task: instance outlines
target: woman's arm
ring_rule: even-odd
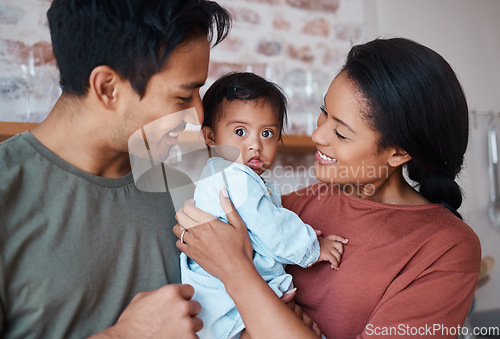
[[[180,238],[183,232],[183,228],[187,229],[183,236],[184,244],[177,240],[177,247],[201,266],[209,273],[219,278],[225,285],[226,290],[234,301],[250,336],[258,338],[275,337],[298,338],[316,338],[315,333],[304,324],[276,295],[258,273],[252,262],[252,248],[245,225],[225,192],[220,194],[220,201],[229,221],[229,225],[202,211],[194,206],[192,201],[188,201],[176,216],[179,223],[174,228],[174,233]]]

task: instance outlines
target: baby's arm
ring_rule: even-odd
[[[343,246],[348,243],[348,239],[342,237],[338,235],[331,235],[324,238],[320,237],[318,240],[320,244],[320,256],[317,262],[324,261],[329,261],[331,264],[331,268],[338,270],[343,252]]]

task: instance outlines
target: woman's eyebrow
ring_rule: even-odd
[[[352,127],[342,120],[332,116],[333,119],[350,130],[352,133],[356,134],[356,133]]]
[[[337,122],[341,124],[347,128],[353,133],[357,135],[353,128],[348,124],[342,120],[335,117],[329,114],[326,107],[326,93],[324,96],[324,100],[322,109],[330,116]]]

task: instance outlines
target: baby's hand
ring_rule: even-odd
[[[338,270],[341,259],[343,252],[343,246],[348,243],[348,239],[342,237],[337,235],[331,235],[324,238],[318,238],[320,245],[320,256],[317,262],[324,261],[329,261],[331,264],[331,268]]]

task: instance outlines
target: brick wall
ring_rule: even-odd
[[[208,84],[229,70],[249,70],[275,81],[285,89],[292,104],[290,113],[291,133],[310,133],[325,90],[340,66],[352,42],[356,42],[362,39],[363,0],[219,0],[220,4],[230,10],[234,19],[234,27],[229,37],[212,51]],[[57,71],[51,49],[46,14],[51,0],[0,0],[0,98],[2,102],[0,120],[21,121],[41,121],[49,111],[59,94]]]
[[[209,74],[209,83],[229,70],[250,70],[279,84],[286,92],[290,102],[289,132],[297,134],[311,134],[324,94],[332,78],[336,74],[353,42],[360,42],[363,34],[363,0],[222,0],[217,1],[232,13],[234,20],[234,27],[227,40],[213,49]]]
[[[59,95],[58,74],[51,48],[46,12],[50,4],[51,0],[0,0],[0,97],[1,103],[0,120],[15,121],[41,121],[46,115]]]

